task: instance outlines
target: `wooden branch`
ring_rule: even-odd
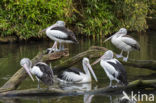
[[[154,60],[134,60],[130,59],[130,60],[127,61],[129,62],[125,62],[121,61],[122,63],[129,66],[133,66],[134,67],[147,69],[152,70],[156,70],[156,61]]]
[[[129,83],[128,86],[120,86],[116,88],[108,88],[110,87],[105,88],[101,88],[97,90],[90,91],[87,93],[94,94],[108,94],[106,95],[111,94],[109,95],[116,94],[121,94],[123,90],[128,92],[129,91],[140,90],[144,90],[151,91],[156,90],[156,80],[155,79],[153,80],[136,80]]]
[[[96,54],[95,53],[100,56],[101,55],[106,51],[102,51],[102,52],[98,50],[90,49],[89,50],[82,52],[73,57],[70,58],[58,65],[54,66],[53,71],[54,69],[54,73],[56,73],[69,67],[72,66],[83,59],[83,57],[93,58],[92,57],[92,55]]]
[[[130,82],[128,86],[124,87],[126,86],[120,86],[116,88],[109,88],[109,87],[97,89],[98,90],[84,91],[78,91],[74,90],[70,91],[64,91],[60,89],[56,89],[54,88],[47,90],[49,89],[36,89],[38,88],[33,89],[21,90],[16,90],[0,93],[0,97],[18,97],[23,96],[21,97],[28,96],[68,96],[77,95],[90,94],[95,95],[100,94],[104,94],[102,95],[107,94],[108,96],[108,94],[112,95],[113,94],[120,94],[124,89],[124,91],[139,90],[145,90],[149,91],[153,90],[152,91],[156,89],[156,80],[138,80]]]
[[[16,89],[21,82],[27,77],[27,74],[23,68],[19,69],[5,84],[0,88],[0,92],[2,92]],[[50,53],[52,54],[45,54],[45,51],[41,52],[40,52],[31,60],[33,65],[38,62],[41,61],[45,62],[51,60],[55,60],[60,58],[64,56],[68,56],[69,54],[68,50],[65,50],[65,51]]]
[[[31,88],[33,89],[19,90],[14,90],[6,92],[0,93],[0,97],[6,97],[4,96],[8,97],[12,97],[25,96],[51,96],[49,95],[56,96],[63,96],[74,95],[78,95],[83,94],[76,91],[62,91],[64,90],[54,88],[50,89],[43,89]]]
[[[96,46],[92,46],[89,50],[82,52],[73,57],[70,58],[58,65],[53,68],[54,69],[54,73],[56,73],[61,70],[63,70],[75,64],[80,61],[83,57],[87,57],[91,59],[96,58],[98,58],[104,54],[104,52],[108,50],[107,48],[103,47]],[[156,61],[152,60],[133,60],[129,59],[128,62],[123,62],[121,59],[120,63],[121,62],[125,65],[127,65],[140,68],[152,70],[156,70]]]

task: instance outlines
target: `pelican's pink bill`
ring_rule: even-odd
[[[30,72],[30,71],[26,64],[23,65],[23,66],[26,71],[32,80],[33,82],[34,80],[34,79],[31,73]]]
[[[97,82],[98,81],[96,76],[90,64],[87,64],[88,67],[95,80]]]
[[[94,65],[98,63],[101,59],[101,56],[100,58],[93,62],[91,65]]]
[[[113,37],[113,35],[111,36],[104,41],[104,43]]]

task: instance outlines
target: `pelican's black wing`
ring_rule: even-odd
[[[43,76],[41,77],[36,76],[39,78],[39,79],[47,85],[52,85],[53,83],[53,72],[51,68],[46,64],[41,62],[37,63],[35,66],[39,67],[39,68],[43,74]]]
[[[76,38],[74,33],[70,30],[64,27],[55,27],[50,30],[56,30],[66,33],[64,34],[68,34],[67,35],[66,39],[65,37],[55,37],[57,38],[65,40],[70,40],[74,42],[74,43],[78,43],[78,42]]]
[[[106,62],[113,66],[116,70],[116,71],[120,72],[119,73],[117,77],[118,80],[121,80],[119,81],[125,85],[128,85],[127,78],[127,74],[125,69],[123,65],[116,59],[115,58],[116,63],[112,62]]]

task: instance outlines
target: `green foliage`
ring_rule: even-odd
[[[109,34],[118,31],[119,28],[124,27],[128,29],[129,30],[142,31],[147,29],[148,27],[146,23],[146,19],[148,12],[152,9],[149,9],[152,4],[152,7],[154,3],[150,1],[146,0],[1,0],[0,3],[0,35],[2,36],[15,35],[21,39],[27,39],[32,37],[41,38],[45,36],[45,34],[42,34],[38,33],[40,30],[49,26],[56,22],[58,20],[64,20],[67,24],[68,27],[72,28],[72,30],[77,30],[79,34],[80,33],[84,35],[90,36],[97,37]]]
[[[78,30],[81,31],[84,35],[84,33],[90,35],[94,35],[98,36],[105,35],[115,32],[119,30],[119,28],[124,27],[132,31],[143,31],[147,29],[148,27],[146,23],[146,19],[149,8],[148,0],[84,0],[84,2],[82,3],[86,5],[81,5],[82,9],[83,16],[80,22],[78,24],[77,22]]]
[[[146,19],[149,8],[148,5],[148,0],[120,0],[122,1],[118,0],[113,0],[113,1],[116,5],[114,7],[115,11],[116,9],[115,13],[117,17],[120,20],[121,24],[119,24],[123,27],[128,28],[126,29],[133,31],[131,30],[135,31],[133,30],[138,31],[145,31],[148,27],[146,23]]]
[[[1,8],[0,13],[1,15],[0,20],[0,24],[1,36],[11,35],[15,34],[16,35],[21,39],[27,39],[33,37],[43,37],[43,34],[39,34],[38,32],[45,27],[46,27],[52,24],[58,20],[63,20],[64,18],[65,13],[63,9],[64,7],[65,9],[68,5],[66,1],[68,0],[2,0],[1,3]]]
[[[84,18],[85,19],[80,19],[82,20],[78,23],[77,24],[79,31],[81,31],[82,35],[84,33],[90,35],[94,35],[99,36],[110,33],[110,32],[114,27],[115,25],[117,20],[116,19],[115,15],[113,13],[112,8],[111,10],[112,6],[113,5],[110,5],[107,1],[97,0],[86,0],[85,5],[83,5],[84,7],[81,12],[83,12]]]

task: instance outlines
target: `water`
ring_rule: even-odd
[[[0,47],[1,52],[0,53],[0,87],[20,68],[20,66],[19,62],[21,58],[26,57],[30,58],[31,59],[40,51],[52,46],[53,42],[49,41],[42,41],[40,42],[30,42],[19,44],[1,44]],[[55,97],[38,97],[26,98],[4,99],[0,99],[0,103],[4,103],[9,102],[16,103],[20,102],[27,103],[49,103],[53,102],[60,103],[81,103],[85,102],[88,103],[92,100],[92,103],[111,103],[110,100],[110,96],[95,95],[81,95],[79,96],[75,96]],[[130,57],[131,59],[144,60],[156,60],[156,37],[155,32],[149,32],[145,33],[141,33],[141,34],[134,33],[130,34],[140,43],[141,48],[140,52],[136,51],[130,53]],[[94,45],[103,46],[112,50],[116,52],[116,53],[120,53],[120,50],[119,50],[112,45],[110,41],[105,44],[101,43],[105,40],[99,39],[100,40],[95,40],[85,39],[79,38],[80,44],[78,45],[66,45],[66,47],[68,47],[70,51],[70,57],[75,55],[79,53],[80,52],[87,50],[89,47]],[[156,72],[144,69],[140,69],[128,66],[125,66],[127,73],[129,82],[138,79],[156,79],[155,76]],[[98,79],[98,83],[94,83],[96,82],[94,80],[93,83],[88,85],[78,86],[79,88],[81,87],[89,89],[93,89],[105,87],[109,85],[109,80],[106,75],[103,69],[98,65],[94,66],[93,66],[95,73],[96,74]],[[33,83],[30,79],[31,78],[28,78],[22,82],[18,89],[35,88],[36,88],[37,84],[37,82]],[[74,66],[81,68],[82,68],[81,61]],[[118,97],[119,96],[113,96],[111,101],[115,101]],[[57,65],[55,64],[60,62],[52,62],[52,66]],[[40,86],[45,87],[43,84]],[[89,60],[92,61],[94,60]],[[86,98],[91,98],[89,99]]]

